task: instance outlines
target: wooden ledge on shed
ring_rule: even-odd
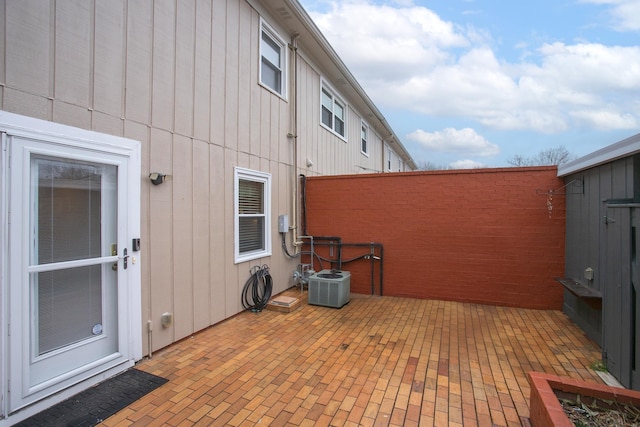
[[[588,303],[592,305],[601,305],[602,299],[602,293],[599,291],[590,287],[584,285],[572,278],[562,278],[556,277],[555,280],[562,284],[566,289],[579,298],[584,300]]]

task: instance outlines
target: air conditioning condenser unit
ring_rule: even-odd
[[[312,305],[316,305],[336,308],[340,308],[349,302],[350,298],[350,272],[338,270],[323,270],[310,276],[308,283],[308,303]]]

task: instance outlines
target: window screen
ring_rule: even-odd
[[[264,232],[265,228],[264,223],[264,183],[240,179],[239,184],[238,211],[239,209],[239,252],[242,253],[264,249]]]

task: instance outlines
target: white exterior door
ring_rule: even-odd
[[[77,386],[103,372],[125,370],[141,357],[139,252],[132,252],[132,239],[139,237],[139,214],[140,146],[137,142],[5,114],[12,121],[2,129],[4,161],[3,188],[8,190],[4,200],[7,236],[5,261],[9,272],[3,276],[3,301],[8,337],[2,350],[3,360],[8,360],[3,386],[7,393],[5,415],[73,386]]]

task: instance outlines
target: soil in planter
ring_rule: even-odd
[[[640,407],[629,404],[606,400],[570,393],[554,390],[555,393],[558,398],[565,413],[571,422],[577,427],[590,427],[609,426],[632,427],[640,427]]]

